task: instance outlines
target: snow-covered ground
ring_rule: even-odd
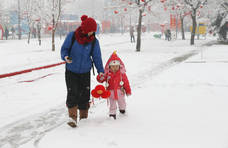
[[[228,68],[228,55],[227,46],[223,45],[218,45],[206,46],[205,43],[213,42],[214,38],[209,38],[206,40],[196,40],[195,46],[190,46],[188,41],[177,40],[169,42],[162,39],[154,39],[152,33],[143,34],[142,47],[141,52],[135,52],[135,44],[130,44],[128,34],[124,35],[117,34],[103,35],[99,38],[102,50],[104,65],[111,53],[115,50],[125,63],[133,95],[127,98],[127,116],[118,115],[115,121],[108,118],[108,107],[106,101],[102,100],[95,100],[95,104],[91,107],[88,120],[79,122],[79,127],[75,129],[71,129],[65,124],[67,117],[67,113],[65,105],[66,91],[64,80],[64,65],[7,78],[0,79],[0,147],[7,148],[43,148],[56,147],[60,148],[70,146],[85,147],[100,147],[104,148],[111,147],[130,147],[183,148],[228,148],[228,116],[228,99]],[[0,54],[2,55],[0,61],[0,74],[61,62],[59,52],[63,40],[56,38],[56,52],[51,51],[51,43],[50,39],[46,39],[42,42],[42,46],[37,46],[38,42],[33,39],[30,45],[24,43],[27,41],[0,41]],[[92,78],[92,89],[97,83],[93,75]],[[33,80],[37,80],[32,82],[22,82],[28,80]]]

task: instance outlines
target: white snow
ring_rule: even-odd
[[[132,89],[132,96],[126,98],[127,102],[127,114],[123,115],[117,114],[117,120],[113,120],[108,117],[108,107],[105,100],[95,100],[95,104],[91,107],[88,120],[79,121],[77,128],[73,129],[66,125],[67,117],[67,111],[65,106],[66,90],[64,79],[64,65],[7,78],[0,79],[0,147],[7,148],[15,147],[24,148],[47,148],[78,147],[88,148],[91,147],[101,148],[114,147],[118,148],[129,147],[181,148],[228,148],[228,116],[228,99],[228,68],[228,51],[227,45],[223,45],[203,46],[204,43],[211,42],[216,39],[211,37],[206,40],[196,40],[195,46],[189,46],[189,39],[184,41],[180,40],[176,40],[169,42],[162,39],[153,39],[153,33],[147,33],[143,35],[141,52],[135,52],[135,44],[131,44],[129,40],[129,34],[122,35],[118,34],[113,34],[101,35],[99,39],[101,45],[103,61],[105,63],[113,51],[117,50],[118,55],[122,58],[126,66],[128,76]],[[30,45],[26,44],[26,40],[18,41],[0,41],[0,74],[22,70],[61,62],[59,51],[63,41],[56,37],[56,52],[51,52],[51,39],[47,38],[42,41],[42,46],[38,46],[38,41],[32,40]],[[92,75],[92,88],[98,84]],[[182,58],[195,53],[195,55],[186,60]],[[21,82],[19,81],[38,79],[33,82]],[[45,78],[37,79],[43,76],[47,76]]]

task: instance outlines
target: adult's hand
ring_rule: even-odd
[[[65,60],[68,64],[72,63],[72,62],[71,58],[70,60],[68,56],[63,57],[65,58]]]

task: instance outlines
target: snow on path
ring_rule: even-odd
[[[58,105],[60,104],[64,104],[62,98],[65,98],[65,91],[63,78],[64,70],[64,66],[60,66],[60,67],[47,70],[43,70],[38,73],[34,72],[30,74],[16,77],[9,80],[13,82],[8,85],[1,86],[4,90],[1,96],[6,96],[3,98],[9,98],[4,101],[6,102],[5,106],[9,106],[6,104],[16,103],[14,97],[23,101],[29,105],[33,105],[29,108],[25,108],[26,110],[30,110],[30,113],[25,113],[25,109],[21,110],[21,113],[16,111],[11,115],[7,112],[16,110],[14,104],[11,109],[7,110],[3,110],[4,115],[9,116],[8,121],[12,123],[7,125],[1,128],[0,141],[0,146],[10,145],[16,147],[36,137],[41,137],[48,131],[60,125],[65,121],[66,115],[65,105]],[[124,44],[116,45],[112,45],[104,46],[103,52],[104,61],[106,61],[109,56],[114,49],[118,48],[121,58],[125,61],[128,71],[129,79],[132,79],[132,88],[141,87],[137,84],[141,84],[151,78],[149,73],[144,79],[137,79],[144,75],[148,72],[151,73],[152,71],[156,73],[170,67],[175,60],[181,60],[176,62],[180,62],[183,60],[176,58],[178,59],[169,60],[173,57],[184,57],[181,55],[188,55],[190,56],[194,54],[197,49],[193,46],[194,50],[190,50],[193,47],[183,46],[181,42],[180,47],[176,44],[175,46],[165,41],[159,40],[155,40],[153,43],[153,51],[150,46],[145,46],[140,54],[135,52],[131,53],[134,49],[134,45],[128,43]],[[57,74],[31,84],[20,84],[14,83],[19,80],[26,79],[30,77],[36,77],[41,74],[45,74],[53,72]],[[145,41],[145,45],[151,44],[151,41],[146,38]],[[1,80],[2,82],[8,84],[8,80]],[[55,101],[54,105],[50,105],[51,100]],[[8,93],[9,90],[14,92],[12,97],[11,93]],[[57,96],[53,98],[53,95],[58,92]],[[92,84],[93,86],[96,80],[92,80]],[[51,88],[54,88],[49,92],[46,91]],[[166,45],[162,47],[160,45],[166,43]],[[17,118],[16,114],[22,114]],[[93,110],[92,108],[90,114],[92,114]],[[41,93],[37,92],[38,89]],[[114,38],[111,35],[110,38]],[[133,49],[129,49],[130,46]],[[137,67],[137,70],[134,68]],[[150,70],[154,68],[154,70]],[[45,93],[45,95],[41,94]]]
[[[126,116],[117,115],[117,120],[112,120],[107,117],[107,107],[105,103],[101,104],[94,109],[88,120],[79,122],[79,128],[73,129],[64,124],[49,132],[38,139],[21,146],[20,148],[24,148],[71,147],[97,147],[101,148],[112,147],[120,148],[125,147],[137,147],[176,148],[226,148],[228,144],[227,140],[228,136],[228,127],[227,129],[228,119],[226,117],[228,113],[227,104],[228,78],[226,77],[228,73],[227,67],[227,63],[219,62],[212,62],[220,59],[220,54],[223,53],[222,55],[228,57],[228,52],[220,47],[214,47],[210,50],[205,52],[204,59],[207,63],[190,63],[193,61],[202,60],[199,54],[189,58],[186,62],[167,68],[161,73],[157,75],[150,80],[146,78],[141,78],[145,81],[139,85],[133,85],[134,95],[127,99],[128,103],[128,112]]]

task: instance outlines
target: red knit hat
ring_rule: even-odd
[[[87,15],[82,15],[81,18],[82,21],[81,26],[82,31],[86,34],[90,32],[96,32],[97,28],[97,26],[96,22],[93,18],[89,17],[89,19]]]

